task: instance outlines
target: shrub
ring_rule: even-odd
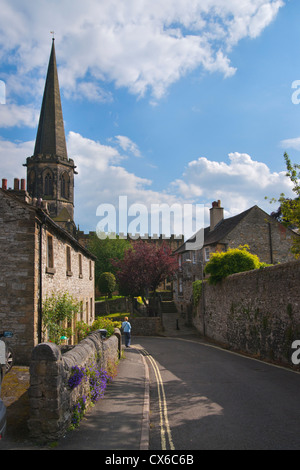
[[[198,280],[193,282],[193,302],[194,306],[197,306],[199,302],[200,296],[201,298],[202,286],[202,281],[200,280]]]
[[[109,319],[105,317],[98,317],[93,323],[90,330],[94,331],[100,329],[106,329],[107,331],[107,337],[112,336],[114,333],[114,329],[117,328],[115,327],[120,328],[120,322],[116,322]]]
[[[260,268],[262,264],[257,256],[252,254],[248,251],[249,247],[245,245],[235,249],[230,249],[226,252],[219,252],[212,254],[210,260],[205,267],[205,273],[210,275],[209,280],[210,284],[215,284],[231,274],[237,273]]]
[[[116,280],[114,274],[113,274],[109,272],[105,272],[100,275],[98,282],[98,288],[100,292],[108,296],[111,296],[116,287]]]

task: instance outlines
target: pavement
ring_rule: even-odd
[[[59,450],[148,450],[149,446],[149,373],[144,357],[140,354],[138,344],[123,350],[125,358],[120,361],[117,375],[107,387],[104,398],[98,401],[95,406],[88,411],[77,429],[67,433],[65,437],[60,440],[54,449]]]
[[[123,357],[119,362],[117,375],[108,385],[103,399],[99,400],[94,406],[87,411],[78,428],[68,432],[59,441],[43,447],[35,445],[26,439],[26,431],[21,438],[8,430],[7,436],[0,443],[0,450],[106,450],[149,450],[149,442],[150,420],[149,369],[145,358],[140,351],[143,347],[139,345],[139,337],[133,338],[131,348],[123,347]],[[178,323],[175,322],[171,331],[165,332],[164,336],[179,336],[192,333],[190,328],[177,329]],[[8,416],[11,409],[8,408]]]

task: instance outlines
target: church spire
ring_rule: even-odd
[[[34,153],[31,157],[27,157],[25,166],[27,167],[27,189],[30,196],[37,199],[41,198],[47,202],[49,212],[54,221],[72,233],[75,233],[74,214],[74,174],[76,174],[74,160],[68,158],[65,135],[57,69],[54,41],[53,37],[51,51],[47,74],[36,139]]]
[[[35,146],[34,152],[34,156],[41,155],[54,155],[64,160],[68,160],[62,110],[57,69],[54,38],[52,40],[52,46],[48,69],[43,98]]]

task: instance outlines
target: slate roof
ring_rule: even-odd
[[[211,232],[210,227],[206,227],[204,230],[204,242],[203,246],[212,245],[217,243],[230,233],[240,222],[243,219],[257,206],[254,206],[235,216],[226,219],[222,219],[215,227]],[[186,247],[187,243],[193,243],[196,239],[198,232],[194,235],[177,249],[174,253],[182,253],[188,250]]]

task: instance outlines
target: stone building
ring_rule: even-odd
[[[178,248],[175,252],[178,256],[178,269],[177,278],[174,282],[174,299],[180,312],[186,313],[192,297],[192,285],[195,280],[200,280],[204,277],[203,270],[212,253],[219,251],[226,251],[230,248],[237,248],[241,245],[248,245],[250,252],[258,256],[261,262],[272,264],[282,263],[294,260],[291,248],[294,236],[298,236],[295,232],[287,228],[265,212],[256,205],[237,215],[224,220],[224,211],[220,201],[214,201],[210,210],[210,225],[202,231],[202,248],[192,250],[193,243],[199,239],[199,232]]]
[[[34,151],[33,155],[27,158],[26,163],[23,165],[27,167],[27,191],[32,198],[47,200],[49,213],[52,219],[74,235],[76,228],[74,222],[74,174],[76,174],[74,161],[68,158],[58,78],[55,52],[54,39],[53,39],[41,110]]]
[[[0,331],[12,330],[15,336],[10,340],[17,363],[29,364],[32,348],[43,340],[42,307],[44,299],[54,292],[68,292],[82,305],[77,320],[82,320],[91,325],[94,319],[94,267],[95,257],[76,240],[76,227],[74,221],[74,179],[75,169],[74,160],[68,159],[63,121],[54,46],[53,40],[35,145],[34,154],[26,160],[27,174],[27,191],[25,180],[14,179],[13,189],[7,188],[7,179],[3,179],[0,194]],[[74,342],[74,338],[69,338],[70,343]]]
[[[42,304],[47,295],[57,292],[67,292],[82,303],[79,317],[73,320],[82,320],[90,324],[94,319],[94,257],[65,230],[58,225],[47,213],[46,206],[38,207],[25,190],[8,190],[3,183],[0,192],[0,236],[1,252],[0,275],[0,330],[11,330],[15,334],[10,341],[18,363],[27,364],[30,359],[32,348],[45,339],[42,334]],[[68,342],[72,343],[74,339],[70,338]]]

